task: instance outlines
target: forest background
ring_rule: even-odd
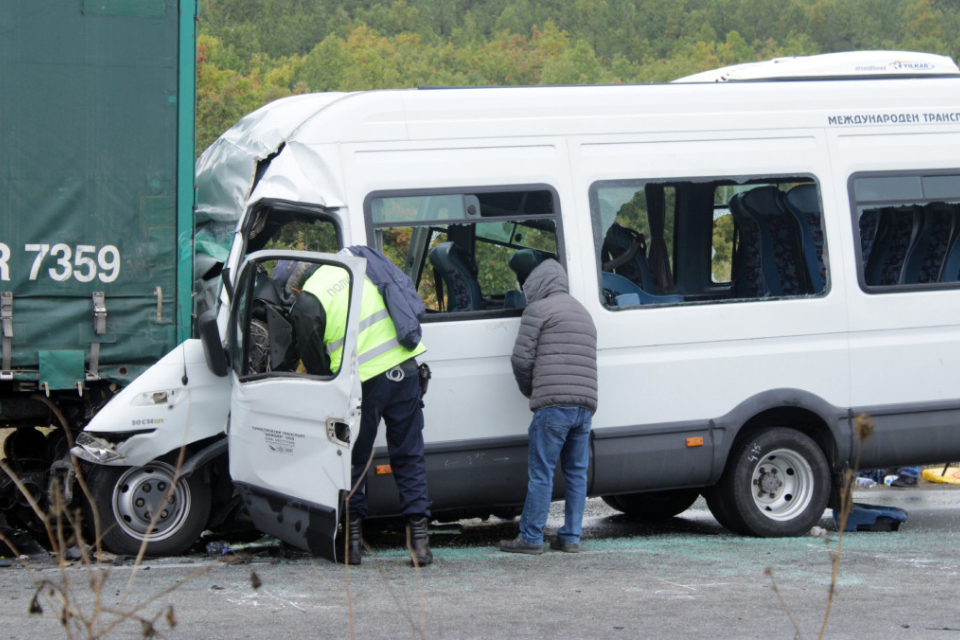
[[[871,49],[915,50],[960,57],[960,0],[395,0],[200,0],[200,34],[198,42],[198,154],[244,115],[273,100],[297,93],[416,87],[641,83],[662,82],[721,66],[785,56]]]

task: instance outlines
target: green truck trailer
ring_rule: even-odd
[[[4,457],[7,465],[42,502],[45,498],[52,466],[67,451],[67,431],[77,432],[115,392],[192,334],[196,55],[197,0],[6,0],[0,4],[0,292],[2,307],[2,362],[0,366],[0,429],[4,429]],[[30,519],[28,502],[5,472],[0,474],[0,514],[12,527]]]

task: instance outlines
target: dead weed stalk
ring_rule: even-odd
[[[417,588],[419,603],[419,626],[410,614],[388,578],[386,567],[377,557],[373,549],[366,540],[362,541],[363,548],[374,561],[383,584],[387,587],[388,592],[396,605],[397,609],[409,624],[412,631],[421,638],[425,638],[426,615],[425,596],[423,585],[422,569],[416,559],[416,555],[412,547],[408,530],[405,544],[416,572]],[[343,562],[344,566],[344,579],[348,610],[350,636],[351,640],[355,640],[355,621],[353,607],[353,599],[351,591],[349,557],[349,535],[348,530],[344,536]],[[343,521],[346,529],[349,525],[350,512],[349,507],[349,500],[359,488],[359,479],[344,499],[344,516]],[[372,448],[370,455],[360,478],[366,477],[371,467],[375,452]]]
[[[70,508],[58,482],[51,482],[50,508],[47,512],[4,460],[0,459],[0,467],[15,484],[46,531],[52,556],[57,563],[59,574],[56,580],[45,576],[39,562],[33,563],[17,549],[16,544],[0,531],[0,538],[23,562],[25,569],[31,573],[35,588],[27,611],[32,615],[55,615],[67,638],[94,640],[105,638],[122,624],[133,622],[138,624],[142,638],[162,637],[163,624],[170,630],[177,626],[177,618],[172,604],[160,604],[160,600],[178,588],[212,570],[216,565],[202,567],[175,584],[154,594],[135,606],[125,604],[147,552],[147,540],[159,517],[159,510],[154,516],[132,566],[132,571],[117,605],[111,606],[105,603],[104,589],[109,579],[114,558],[101,549],[103,531],[97,508],[92,509],[94,541],[85,540],[80,508]],[[85,499],[95,504],[91,491],[84,478],[80,462],[71,455],[71,462],[75,477]],[[170,498],[177,485],[186,449],[181,447],[174,477],[165,500]],[[80,575],[69,569],[77,562],[84,572]],[[74,445],[69,430],[65,429],[70,449]],[[62,415],[57,415],[63,425],[67,423]]]
[[[830,547],[831,541],[829,535],[822,535],[831,559],[831,579],[828,589],[828,596],[823,620],[818,636],[818,640],[823,639],[829,619],[835,594],[839,571],[843,538],[849,517],[853,508],[853,490],[859,470],[862,451],[875,429],[875,422],[868,414],[862,413],[854,419],[854,431],[856,442],[856,453],[853,466],[844,470],[839,499],[838,520],[838,535],[835,549]],[[798,640],[802,640],[801,631],[786,602],[780,593],[775,582],[772,569],[768,567],[764,573],[771,579],[771,586],[793,626]]]

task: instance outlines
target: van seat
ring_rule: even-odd
[[[950,209],[955,220],[954,225],[954,234],[950,241],[948,251],[945,257],[938,281],[943,282],[955,282],[960,281],[960,205],[951,205]]]
[[[647,260],[645,239],[643,234],[614,222],[606,232],[601,250],[603,263],[602,270],[620,275],[635,283],[640,289],[655,295],[659,293],[654,280],[652,271]]]
[[[741,195],[737,204],[756,221],[759,227],[763,276],[770,294],[775,296],[788,295],[801,295],[811,292],[805,267],[801,241],[801,231],[798,220],[785,209],[782,192],[775,186],[764,186],[755,188]]]
[[[905,264],[901,279],[901,284],[932,283],[940,281],[941,271],[947,256],[948,247],[954,235],[956,217],[953,211],[954,206],[944,203],[931,203],[924,207],[920,228],[915,241],[909,249],[905,260]]]
[[[447,311],[452,312],[472,311],[482,309],[482,296],[476,272],[469,268],[455,245],[451,240],[440,244],[429,251],[428,258],[438,276],[438,290],[442,279],[442,283],[447,289]],[[442,291],[438,291],[439,298]]]
[[[733,297],[738,298],[754,298],[770,295],[764,275],[760,228],[755,218],[744,209],[741,203],[744,194],[740,193],[732,197],[729,202],[729,210],[734,220],[736,232],[732,263],[732,273]]]
[[[655,304],[673,304],[683,302],[683,296],[675,294],[667,295],[654,295],[643,290],[635,283],[623,276],[608,272],[602,272],[601,283],[603,296],[610,306],[629,306]]]
[[[862,264],[865,270],[870,258],[876,237],[876,233],[880,216],[877,210],[871,209],[862,212],[859,219],[859,232]]]
[[[504,295],[503,309],[523,309],[526,305],[526,300],[525,295],[522,291],[514,290],[507,290]]]
[[[903,206],[901,207],[887,207],[878,212],[877,228],[873,246],[865,267],[865,281],[867,285],[874,286],[896,285],[900,283],[903,276],[907,254],[917,240],[923,216],[921,209],[916,206]]]
[[[789,190],[784,196],[784,203],[787,209],[796,219],[800,228],[802,252],[813,294],[823,291],[826,281],[826,270],[823,256],[824,248],[824,238],[821,221],[822,214],[816,183],[798,185]]]

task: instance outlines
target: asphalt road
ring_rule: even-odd
[[[277,548],[215,557],[203,553],[148,561],[135,571],[130,562],[115,567],[108,560],[92,573],[78,563],[61,571],[52,561],[42,559],[0,568],[0,639],[66,638],[59,619],[63,609],[60,589],[69,584],[71,609],[87,618],[97,607],[90,577],[106,577],[100,592],[101,625],[118,618],[108,610],[158,617],[155,628],[163,638],[618,638],[818,638],[824,623],[839,535],[828,511],[821,523],[825,535],[785,539],[752,539],[729,534],[717,524],[700,500],[681,516],[662,523],[644,524],[612,511],[600,500],[588,501],[582,554],[549,552],[537,557],[497,552],[496,540],[516,534],[516,522],[469,520],[430,529],[436,563],[418,572],[410,567],[399,532],[370,532],[375,552],[352,569]],[[844,533],[835,592],[823,638],[960,638],[960,486],[928,485],[915,489],[872,488],[856,491],[856,501],[905,508],[910,516],[897,532]],[[143,624],[127,614],[106,637],[141,638]],[[38,585],[47,580],[38,601],[43,614],[28,613]],[[557,526],[563,503],[554,503],[548,530]],[[177,625],[172,628],[166,613],[171,610]]]

